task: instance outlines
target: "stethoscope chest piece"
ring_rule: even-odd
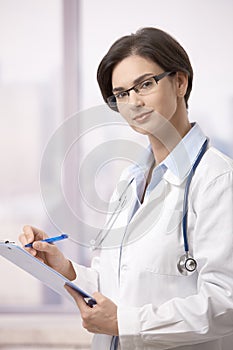
[[[197,267],[197,263],[195,259],[187,252],[185,254],[181,256],[177,264],[177,267],[179,271],[182,275],[186,276],[191,273],[195,271]]]

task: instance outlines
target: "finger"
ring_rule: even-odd
[[[94,292],[92,296],[96,301],[98,305],[99,304],[103,301],[107,299],[104,295],[99,292]]]
[[[48,238],[48,235],[43,231],[35,227],[33,227],[31,226],[32,229],[34,233],[35,239],[36,240],[40,240]]]
[[[22,234],[20,234],[18,238],[20,242],[22,245],[23,246],[27,244],[27,243],[31,243],[32,242],[28,242],[28,240],[23,232]]]
[[[37,252],[36,251],[36,250],[32,248],[28,248],[24,247],[28,242],[24,234],[22,234],[24,233],[20,234],[18,238],[20,242],[21,243],[23,248],[29,253],[34,256],[35,256]]]
[[[36,250],[32,248],[26,248],[28,247],[24,248],[27,252],[34,256],[38,255],[37,254],[37,251]]]
[[[25,241],[24,244],[33,242],[34,240],[34,233],[32,227],[28,225],[25,225],[23,228],[23,232],[24,238],[26,239],[26,243]]]
[[[44,259],[38,256],[37,255],[37,260],[41,261],[39,262],[45,263]]]
[[[48,253],[48,254],[56,256],[59,252],[59,250],[56,245],[49,243],[40,241],[37,241],[33,242],[32,246],[35,250]]]
[[[23,245],[25,245],[29,243],[32,243],[35,239],[35,237],[34,232],[32,227],[28,225],[27,225],[23,227],[23,232],[20,236],[20,238],[19,238]]]
[[[27,240],[27,243],[32,243],[34,241],[40,240],[44,239],[48,237],[43,231],[35,227],[33,227],[29,225],[25,225],[23,228],[23,232]]]
[[[65,284],[65,286],[64,286],[67,291],[74,299],[77,305],[80,310],[81,314],[86,311],[90,309],[90,308],[86,303],[83,298],[79,293],[69,286]]]

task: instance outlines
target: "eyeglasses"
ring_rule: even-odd
[[[143,96],[154,92],[156,89],[158,82],[165,77],[177,73],[173,71],[169,71],[171,72],[164,72],[158,75],[152,76],[128,89],[115,94],[107,98],[107,102],[110,108],[117,108],[118,105],[122,103],[127,104],[129,101],[130,91],[133,90],[139,95]]]

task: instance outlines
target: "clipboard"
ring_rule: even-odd
[[[5,242],[0,242],[0,256],[2,256],[30,274],[39,280],[44,284],[59,294],[68,298],[74,302],[74,300],[64,287],[65,283],[68,285],[80,294],[84,299],[87,304],[91,307],[96,303],[95,299],[90,296],[90,295],[59,273],[44,263],[40,261],[25,250],[17,245],[13,243],[7,241]]]

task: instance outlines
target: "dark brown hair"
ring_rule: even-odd
[[[150,27],[140,29],[134,34],[124,36],[119,39],[112,45],[107,53],[103,58],[99,65],[97,73],[97,78],[100,89],[105,102],[107,102],[107,97],[112,96],[112,73],[115,66],[125,58],[131,55],[138,55],[151,60],[158,64],[165,71],[181,71],[188,74],[188,84],[187,91],[184,97],[185,99],[187,109],[188,107],[188,101],[192,88],[193,72],[188,55],[181,45],[172,37],[165,32],[159,29]],[[117,111],[117,107],[112,109]]]

